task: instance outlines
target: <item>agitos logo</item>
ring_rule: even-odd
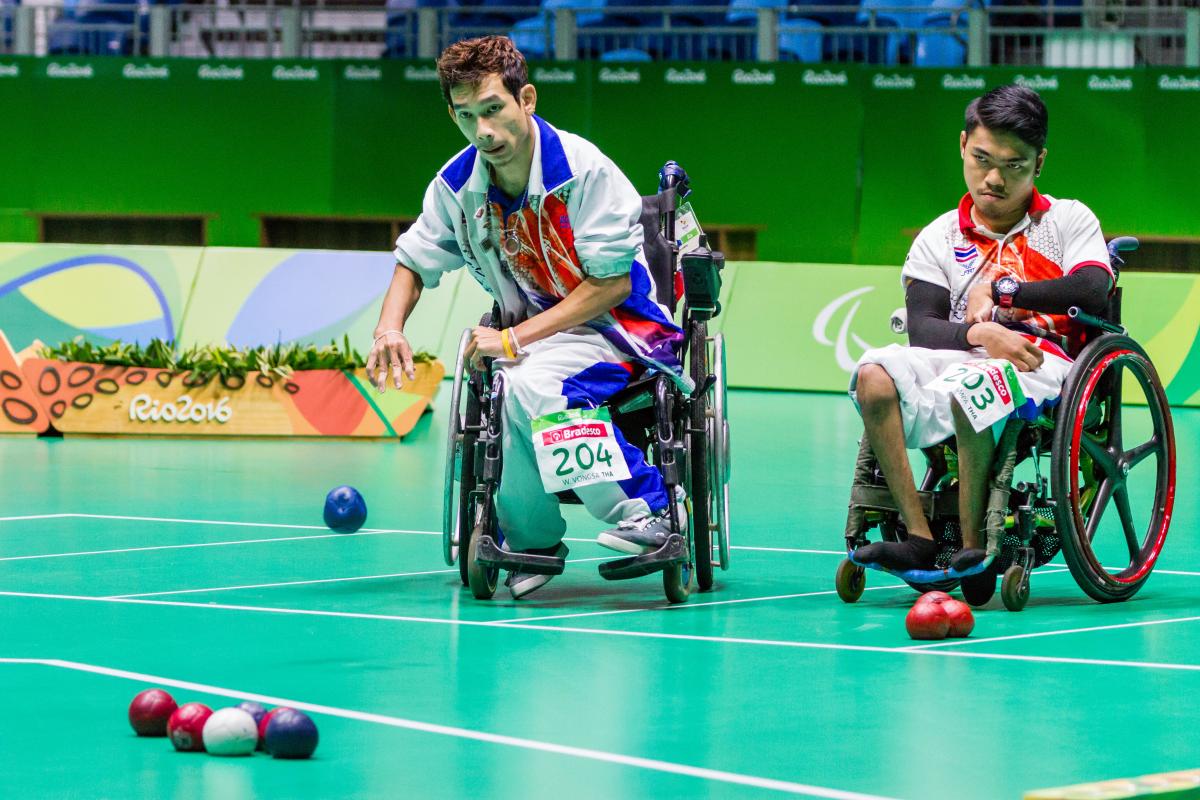
[[[849,344],[851,340],[862,352],[873,347],[852,331],[853,322],[862,302],[859,298],[876,287],[868,286],[859,288],[841,295],[823,307],[816,317],[812,327],[812,335],[819,344],[834,347],[835,357],[840,368],[849,373],[854,371],[859,357],[851,354]],[[837,314],[846,306],[850,307],[841,314],[836,333],[832,339],[829,332]]]

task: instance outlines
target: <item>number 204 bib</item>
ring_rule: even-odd
[[[941,375],[927,384],[925,388],[952,395],[971,422],[975,431],[979,432],[1008,417],[1015,408],[1024,404],[1025,399],[1013,365],[1005,359],[983,359],[964,362],[947,368]]]
[[[601,482],[614,482],[630,478],[630,471],[616,440],[610,414],[606,407],[597,409],[571,409],[542,416],[532,420],[533,444],[539,471],[545,490],[550,493],[573,489]]]

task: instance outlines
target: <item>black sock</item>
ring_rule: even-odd
[[[876,542],[856,549],[854,555],[856,560],[866,563],[878,563],[888,569],[900,572],[917,569],[933,569],[939,546],[932,540],[914,536],[910,536],[902,542]]]
[[[959,571],[965,571],[979,564],[986,556],[986,551],[978,548],[965,548],[955,553],[950,562],[950,568]]]

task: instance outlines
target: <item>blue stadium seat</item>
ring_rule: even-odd
[[[823,27],[819,21],[803,18],[795,18],[781,21],[779,28],[779,55],[781,60],[796,61],[810,63],[821,61],[823,52]]]
[[[928,12],[915,10],[894,10],[901,6],[930,6],[929,0],[862,0],[856,22],[861,25],[869,27],[873,15],[876,28],[918,28],[923,22]],[[893,65],[913,60],[913,38],[910,34],[891,33],[868,35],[868,62]]]
[[[601,10],[605,4],[605,0],[543,0],[540,14],[515,23],[509,35],[520,51],[528,58],[536,59],[548,57],[553,50],[554,26],[554,12],[560,8],[590,9],[591,11],[576,13],[577,28],[596,24],[604,18]]]
[[[950,32],[944,33],[918,35],[915,65],[923,67],[955,67],[963,65],[966,60],[966,48],[965,43]]]
[[[733,25],[752,25],[757,20],[759,8],[773,8],[784,9],[789,5],[788,0],[731,0],[726,17],[727,23]]]
[[[101,0],[85,0],[78,2],[72,1],[64,3],[63,13],[49,26],[47,50],[50,55],[132,55],[135,14],[130,2],[121,2]]]
[[[613,50],[602,53],[600,57],[600,61],[613,62],[649,62],[653,60],[653,56],[648,52],[644,50],[633,48],[622,48],[624,49]]]

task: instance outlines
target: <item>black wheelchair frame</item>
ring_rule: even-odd
[[[956,475],[948,462],[954,457],[953,440],[923,450],[928,466],[918,492],[938,543],[937,569],[918,573],[895,573],[919,591],[961,589],[965,600],[977,607],[989,601],[996,591],[996,575],[1002,575],[1000,591],[1005,608],[1019,612],[1029,599],[1029,572],[1051,560],[1060,550],[1079,588],[1101,603],[1132,598],[1149,577],[1168,533],[1175,488],[1175,442],[1170,410],[1162,384],[1148,356],[1121,325],[1121,288],[1114,289],[1106,314],[1097,318],[1073,307],[1068,314],[1085,326],[1086,339],[1065,381],[1059,403],[1031,422],[1009,419],[998,442],[989,484],[985,523],[988,555],[979,567],[959,574],[948,568],[951,555],[961,547]],[[860,443],[844,536],[848,553],[868,542],[867,532],[877,526],[884,541],[901,541],[908,534],[864,435]],[[1126,450],[1122,414],[1125,371],[1132,375],[1150,414],[1154,432],[1147,441]],[[1156,456],[1155,492],[1149,519],[1140,533],[1133,518],[1127,485],[1130,472],[1152,455]],[[1121,568],[1103,566],[1094,546],[1101,518],[1115,504],[1129,553],[1129,564]],[[835,582],[838,594],[847,603],[857,602],[865,589],[865,569],[848,557],[838,566]],[[1122,236],[1108,244],[1115,277],[1124,263],[1120,254],[1137,250],[1137,239]],[[1035,481],[1012,484],[1016,464],[1032,458]],[[1050,455],[1050,480],[1042,476],[1041,459]]]
[[[647,266],[655,278],[659,302],[676,312],[675,276],[682,273],[684,348],[682,355],[693,389],[688,393],[667,375],[648,372],[604,403],[627,440],[645,453],[662,473],[670,498],[681,485],[689,502],[688,525],[682,526],[673,501],[670,505],[671,533],[659,551],[602,563],[598,571],[607,580],[621,580],[662,572],[664,591],[671,603],[686,602],[696,584],[703,592],[713,587],[713,565],[729,568],[729,445],[723,336],[708,334],[708,322],[720,313],[719,297],[724,257],[705,246],[680,256],[675,234],[678,204],[690,193],[689,178],[679,165],[669,161],[660,173],[659,193],[641,199]],[[462,581],[479,600],[493,597],[501,569],[553,575],[563,573],[565,560],[553,556],[503,551],[497,539],[494,500],[502,472],[502,420],[505,376],[486,359],[483,371],[469,371],[464,356],[470,329],[461,335],[455,369],[448,429],[443,522],[443,554],[448,566],[458,562]],[[579,503],[572,491],[558,494],[561,503]],[[495,308],[480,324],[499,318]]]

